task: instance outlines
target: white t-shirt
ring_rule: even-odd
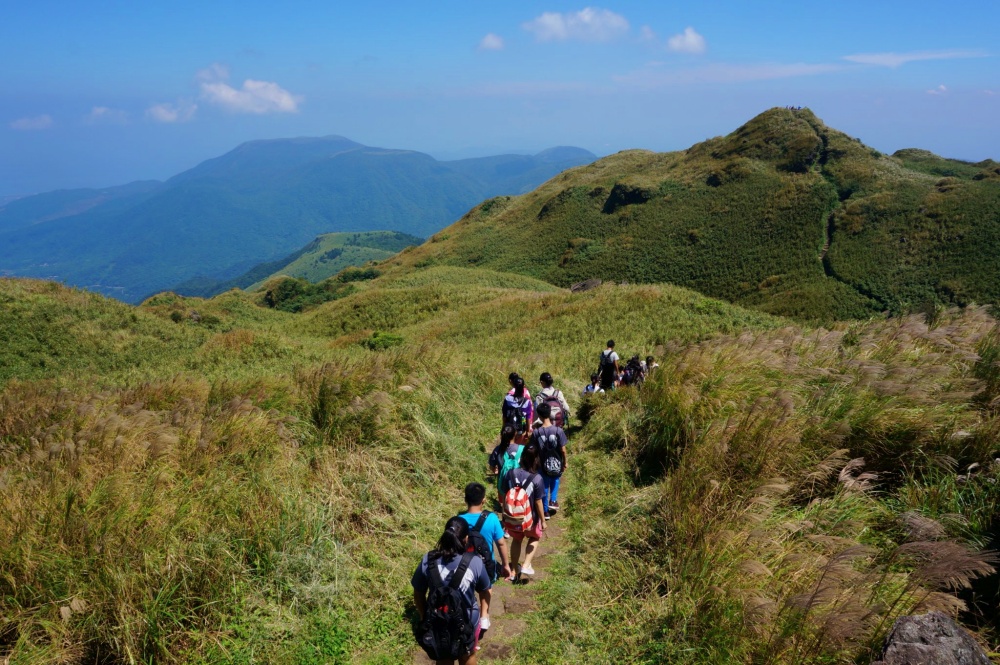
[[[610,351],[610,353],[606,350],[601,353],[601,363],[607,362],[612,364],[620,360],[618,354],[613,350]],[[604,359],[607,358],[607,360]]]

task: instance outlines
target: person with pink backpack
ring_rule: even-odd
[[[531,562],[536,554],[538,545],[545,528],[543,500],[544,496],[544,482],[537,472],[538,456],[536,449],[529,446],[522,449],[519,466],[511,470],[501,479],[501,492],[503,511],[503,523],[512,538],[510,562],[513,571],[510,582],[520,581],[522,575],[533,576],[534,572]],[[525,547],[523,564],[519,563],[524,539],[528,541]]]

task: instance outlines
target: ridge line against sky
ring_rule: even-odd
[[[713,4],[677,3],[665,8],[634,1],[587,5],[563,2],[527,6],[469,7],[450,0],[423,7],[390,3],[321,8],[293,1],[279,8],[258,1],[140,6],[102,0],[80,5],[41,0],[9,8],[0,29],[0,58],[16,65],[0,72],[0,196],[68,187],[101,186],[169,176],[254,138],[339,134],[366,144],[422,150],[443,158],[538,150],[553,145],[578,145],[602,155],[625,148],[676,149],[731,130],[766,107],[788,105],[810,106],[825,122],[885,151],[917,146],[962,159],[1000,158],[1000,136],[993,119],[1000,114],[1000,47],[993,27],[1000,22],[1000,2],[972,0],[944,11],[930,2],[839,3],[835,11],[801,2],[765,11],[734,0]]]

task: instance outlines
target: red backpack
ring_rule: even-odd
[[[531,497],[527,490],[532,487],[530,482],[518,480],[512,470],[511,474],[512,484],[505,494],[503,502],[503,521],[508,531],[520,533],[531,529],[533,525],[533,518],[531,504]]]

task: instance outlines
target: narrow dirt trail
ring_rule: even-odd
[[[501,580],[494,585],[490,613],[491,627],[480,644],[478,663],[497,663],[509,661],[516,655],[514,645],[517,639],[525,630],[531,615],[538,610],[538,598],[541,584],[550,574],[551,564],[565,546],[564,529],[560,516],[556,515],[548,523],[536,555],[533,560],[534,577],[526,583],[514,584]],[[428,658],[422,650],[415,649],[413,661],[414,665],[433,665],[434,661]]]

